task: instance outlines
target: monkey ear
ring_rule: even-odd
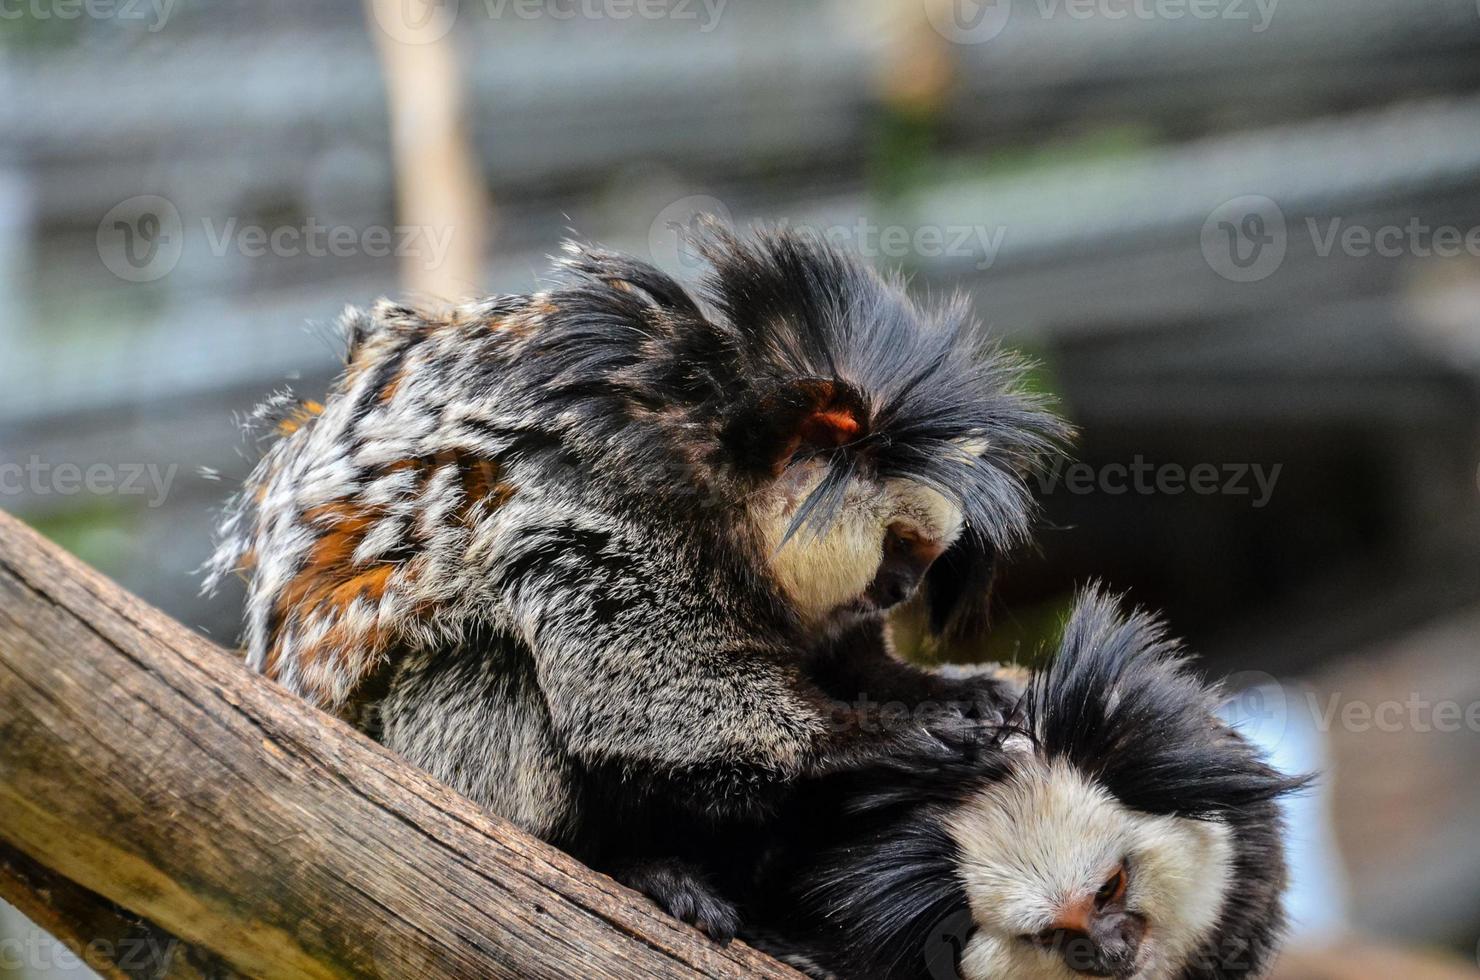
[[[935,636],[953,640],[976,636],[985,630],[989,622],[991,594],[997,561],[997,553],[990,543],[978,540],[973,536],[964,536],[933,563],[926,574],[924,585],[930,632]]]
[[[777,477],[799,453],[839,448],[866,435],[867,414],[860,398],[850,386],[830,379],[797,379],[763,387],[751,393],[739,404],[725,428],[725,443],[743,467]]]

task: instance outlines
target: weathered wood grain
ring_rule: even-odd
[[[0,838],[37,863],[252,977],[564,978],[793,977],[797,974],[740,944],[719,948],[636,895],[481,809],[339,722],[313,710],[245,668],[234,658],[125,592],[8,516],[0,513]]]

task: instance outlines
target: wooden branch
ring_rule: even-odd
[[[351,977],[557,978],[798,977],[795,973],[739,943],[721,949],[626,889],[477,807],[336,720],[311,709],[207,642],[125,592],[7,515],[0,514],[0,837],[35,862],[252,977]]]

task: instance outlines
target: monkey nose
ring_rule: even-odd
[[[1070,968],[1086,975],[1100,977],[1127,978],[1134,975],[1139,957],[1143,927],[1138,917],[1122,913],[1115,913],[1096,921],[1087,937],[1086,948],[1081,959],[1076,962],[1066,962]]]
[[[1103,965],[1114,977],[1128,976],[1133,973],[1138,960],[1145,929],[1145,921],[1138,915],[1123,911],[1118,911],[1100,917],[1094,924],[1090,936],[1099,949]]]
[[[1058,937],[1057,948],[1066,966],[1081,976],[1128,978],[1134,974],[1145,926],[1140,916],[1124,911],[1107,911],[1097,908],[1090,897],[1063,907],[1050,930]]]
[[[886,571],[879,574],[867,590],[868,597],[876,608],[882,610],[891,608],[905,601],[910,597],[919,581],[919,576],[908,572],[890,572]]]

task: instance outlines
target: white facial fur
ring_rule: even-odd
[[[962,532],[962,514],[947,498],[923,485],[904,480],[870,481],[856,477],[848,485],[843,506],[836,520],[820,534],[805,526],[783,545],[782,541],[798,509],[826,473],[819,462],[794,465],[769,491],[752,502],[752,514],[772,571],[781,588],[809,624],[820,624],[839,610],[850,608],[873,582],[882,560],[884,536],[891,525],[902,525],[921,537],[948,547]]]
[[[1219,823],[1145,814],[1130,810],[1064,762],[1045,763],[1035,758],[1012,778],[990,788],[957,812],[947,827],[962,854],[960,871],[976,927],[962,954],[960,966],[963,980],[1079,980],[1056,952],[1041,949],[1020,938],[1049,927],[1060,904],[1096,891],[1125,859],[1129,874],[1126,906],[1148,922],[1135,976],[1139,980],[1169,980],[1214,926],[1231,883],[1232,845],[1228,828]]]

